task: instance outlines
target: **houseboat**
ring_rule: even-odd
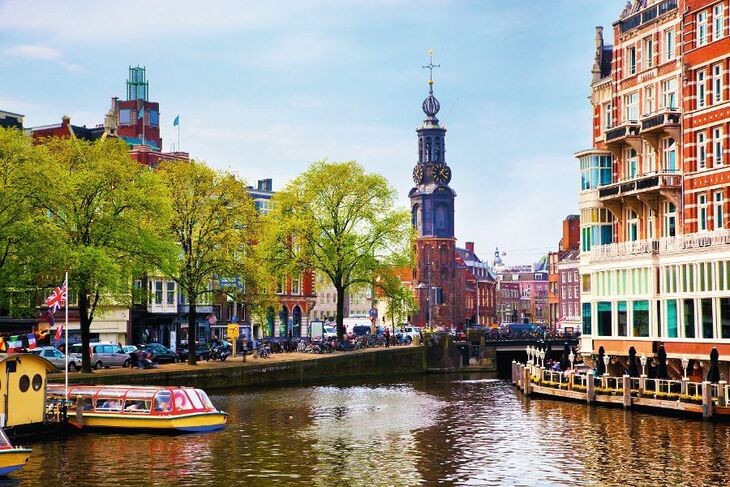
[[[174,432],[203,432],[223,429],[227,419],[227,413],[216,410],[204,390],[184,387],[126,386],[95,386],[79,385],[69,386],[67,398],[70,402],[68,414],[69,422],[82,429],[105,429],[150,430]],[[64,397],[64,389],[62,385],[48,384],[48,393]]]

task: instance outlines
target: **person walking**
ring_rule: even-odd
[[[247,336],[244,334],[242,337],[242,347],[241,345],[243,359],[241,360],[245,363],[246,361],[246,357],[247,353],[248,341]]]
[[[384,332],[385,342],[385,347],[388,348],[390,343],[390,332],[389,327],[386,327]]]

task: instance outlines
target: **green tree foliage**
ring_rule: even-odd
[[[272,210],[268,218],[263,246],[267,260],[274,274],[284,276],[310,269],[327,276],[337,292],[337,332],[340,339],[344,336],[343,317],[344,298],[347,288],[372,285],[376,276],[395,256],[410,253],[410,217],[407,211],[394,208],[396,192],[382,175],[365,173],[364,169],[354,161],[341,163],[321,161],[312,164],[307,170],[274,196]]]
[[[42,216],[36,222],[38,230],[44,236],[43,251],[34,256],[37,265],[48,273],[48,281],[57,284],[63,279],[63,269],[69,269],[69,295],[77,292],[83,353],[81,366],[86,373],[91,371],[89,348],[91,323],[106,305],[122,306],[129,305],[131,279],[150,268],[158,268],[173,255],[174,248],[166,238],[165,230],[171,213],[169,195],[157,174],[129,157],[127,144],[115,139],[103,139],[92,143],[75,139],[50,138],[37,147],[38,153],[33,165],[34,172],[28,179],[32,197],[32,204]]]
[[[266,277],[256,256],[257,249],[255,245],[259,226],[259,218],[244,182],[231,173],[214,170],[201,162],[193,161],[189,163],[166,162],[160,166],[159,172],[172,198],[173,215],[167,231],[179,247],[178,258],[163,270],[178,283],[188,302],[189,308],[188,331],[190,347],[188,362],[193,366],[196,362],[194,342],[196,326],[196,305],[211,292],[219,290],[211,286],[214,277],[238,278],[245,289],[245,296],[251,307],[264,300],[267,293]],[[221,289],[233,293],[237,289]]]

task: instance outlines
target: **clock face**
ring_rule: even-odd
[[[445,164],[436,164],[433,169],[434,180],[441,183],[446,183],[450,182],[451,176],[451,171],[449,167]]]
[[[422,181],[424,176],[424,172],[423,168],[421,164],[418,164],[414,167],[413,172],[413,179],[416,184],[420,184]]]

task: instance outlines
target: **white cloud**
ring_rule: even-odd
[[[4,49],[3,52],[8,55],[21,58],[42,60],[49,61],[54,61],[60,59],[62,55],[61,51],[57,49],[45,46],[37,45],[17,45],[19,46],[14,46]]]

